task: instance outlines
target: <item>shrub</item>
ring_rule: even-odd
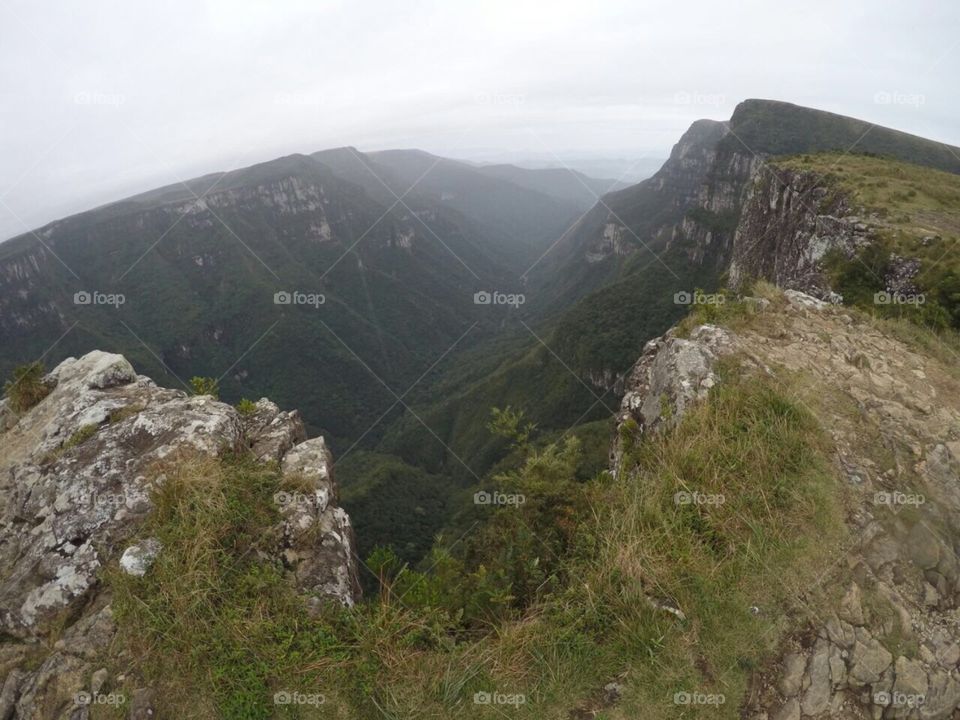
[[[4,392],[9,401],[11,409],[19,413],[25,412],[36,405],[51,392],[51,388],[42,381],[45,373],[44,365],[38,361],[15,368],[11,379],[7,381],[4,387]]]
[[[236,409],[241,415],[248,416],[254,414],[257,409],[256,403],[246,398],[242,398],[236,405]]]
[[[219,387],[218,382],[215,378],[195,376],[189,380],[194,394],[199,396],[202,395],[207,395],[217,399],[219,398]]]

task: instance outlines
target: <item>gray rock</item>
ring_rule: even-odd
[[[870,637],[865,633],[859,634],[851,652],[848,682],[855,687],[861,687],[878,681],[884,672],[893,663],[893,656],[874,638]]]
[[[303,423],[297,411],[281,412],[276,404],[265,398],[261,398],[256,404],[255,412],[241,418],[248,446],[256,458],[265,461],[279,461],[295,445],[307,439]]]
[[[793,697],[800,691],[807,660],[803,654],[799,653],[790,653],[783,658],[783,673],[779,682],[778,687],[779,691],[786,697]]]
[[[862,626],[865,622],[862,606],[862,597],[860,588],[857,583],[852,583],[847,592],[841,600],[837,613],[839,619],[856,626]]]
[[[799,701],[795,698],[789,698],[786,702],[773,716],[772,720],[800,720],[801,716],[801,707]]]
[[[104,687],[109,677],[108,669],[102,668],[92,674],[90,688],[91,693],[95,695],[99,694]]]
[[[806,673],[809,683],[800,701],[802,712],[806,715],[817,715],[825,711],[829,706],[831,698],[831,685],[829,655],[829,643],[821,639],[816,645],[808,663]]]
[[[935,534],[925,521],[919,521],[913,525],[906,540],[906,554],[912,562],[922,569],[926,570],[935,568],[940,560],[942,544]]]
[[[943,720],[954,716],[954,712],[960,705],[960,684],[955,675],[943,670],[934,670],[929,676],[928,689],[920,709],[920,717],[926,720]]]
[[[21,683],[26,675],[26,672],[14,667],[8,674],[0,690],[0,720],[11,720],[14,713]]]
[[[125,549],[119,563],[121,568],[125,573],[138,577],[144,576],[156,559],[162,549],[160,541],[154,538],[147,538]]]
[[[353,605],[361,592],[355,557],[355,545],[351,523],[345,511],[336,505],[336,487],[332,471],[332,458],[322,438],[314,438],[293,447],[285,456],[281,465],[284,475],[295,479],[299,490],[279,493],[275,496],[282,518],[282,554],[286,564],[292,570],[297,588],[317,599],[332,598],[344,605]]]
[[[5,452],[0,460],[0,631],[19,637],[34,637],[46,631],[51,621],[84,603],[94,588],[105,554],[117,553],[149,509],[148,467],[179,452],[193,451],[211,455],[239,447],[242,429],[234,409],[209,397],[188,397],[182,392],[159,388],[148,379],[136,376],[130,364],[121,356],[96,351],[77,359],[67,359],[50,372],[54,390],[4,434]],[[97,428],[69,446],[63,446],[83,428]],[[132,409],[124,420],[110,420],[120,409]]]
[[[734,352],[737,346],[736,336],[724,329],[711,325],[702,325],[691,331],[689,339],[676,337],[672,332],[648,342],[641,357],[631,370],[625,384],[626,391],[617,418],[618,427],[632,419],[644,434],[675,426],[693,404],[703,399],[719,379],[714,370],[717,360],[722,356]],[[617,441],[611,456],[611,463],[614,474],[618,472],[623,449]]]
[[[803,310],[823,310],[830,306],[828,303],[818,299],[806,293],[796,290],[786,290],[784,294],[791,305],[796,308]]]

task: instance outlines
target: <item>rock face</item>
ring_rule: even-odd
[[[332,457],[321,436],[299,444],[283,456],[282,468],[285,475],[300,477],[307,489],[305,493],[277,493],[283,519],[284,559],[294,570],[297,586],[315,601],[323,597],[337,597],[345,604],[351,605],[360,592],[356,568],[353,533],[349,518],[344,510],[337,505],[337,487],[332,474]]]
[[[832,441],[839,492],[848,496],[847,541],[835,550],[836,563],[824,570],[821,586],[837,589],[836,597],[815,609],[783,639],[780,661],[757,673],[742,717],[790,720],[907,718],[942,719],[960,717],[960,632],[957,621],[960,610],[960,489],[960,379],[948,365],[883,333],[882,329],[802,292],[793,289],[774,302],[749,301],[766,317],[732,332],[709,325],[700,326],[681,339],[674,330],[649,343],[628,377],[626,394],[618,417],[620,429],[612,460],[616,470],[624,461],[624,444],[673,425],[718,382],[717,361],[735,353],[751,371],[806,378],[814,398],[803,400]],[[816,395],[834,399],[829,403],[818,402]]]
[[[208,396],[187,396],[184,392],[161,388],[137,373],[123,356],[96,351],[63,361],[46,378],[54,390],[36,406],[18,417],[6,415],[8,428],[0,436],[0,633],[25,642],[0,648],[0,674],[7,677],[0,693],[0,717],[8,717],[13,701],[19,717],[61,717],[50,707],[70,708],[90,671],[86,660],[104,649],[112,636],[109,602],[98,593],[98,571],[114,562],[132,575],[144,575],[162,547],[151,538],[132,545],[129,541],[151,509],[151,492],[163,479],[151,470],[156,461],[197,454],[211,456],[247,448],[262,461],[280,461],[285,473],[295,474],[311,485],[314,501],[307,510],[283,510],[287,542],[280,551],[297,585],[314,605],[329,599],[350,606],[359,596],[351,522],[337,503],[337,488],[331,472],[332,461],[321,437],[305,441],[303,425],[296,412],[282,412],[265,398],[257,403],[255,413],[241,416],[235,409]],[[38,670],[27,672],[16,668],[37,638],[66,623],[61,650],[50,655]]]
[[[617,418],[618,429],[633,420],[642,434],[673,427],[694,403],[705,398],[718,379],[714,371],[716,362],[721,356],[733,352],[738,346],[737,339],[732,333],[713,325],[703,325],[694,329],[688,338],[677,337],[675,330],[648,342],[641,357],[628,374],[625,385],[625,392]],[[615,474],[619,472],[624,449],[618,434],[611,457],[612,470]]]
[[[853,215],[844,195],[832,192],[824,184],[821,174],[778,168],[758,170],[751,185],[733,241],[732,257],[729,270],[731,286],[740,287],[751,279],[766,279],[785,289],[796,289],[823,299],[828,298],[831,291],[822,273],[821,260],[830,250],[838,250],[849,258],[859,249],[870,243],[870,227]]]

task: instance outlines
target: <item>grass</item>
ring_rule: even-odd
[[[48,395],[52,389],[43,382],[45,371],[42,362],[35,362],[20,366],[14,369],[11,379],[4,384],[4,393],[9,402],[11,409],[18,413],[23,413],[36,405]]]
[[[589,482],[576,481],[578,442],[532,449],[526,462],[499,478],[506,489],[520,487],[529,496],[524,506],[492,510],[466,538],[438,543],[423,572],[392,564],[388,554],[375,569],[383,588],[352,609],[328,608],[320,617],[310,616],[271,556],[278,517],[271,496],[289,483],[274,468],[240,458],[171,460],[143,535],[159,538],[165,549],[143,579],[107,572],[122,643],[141,661],[137,668],[160,693],[169,716],[195,717],[494,718],[567,718],[573,712],[606,717],[677,718],[674,692],[723,693],[723,706],[684,706],[685,717],[735,717],[750,674],[778,644],[799,591],[813,585],[827,548],[843,525],[826,442],[812,416],[788,400],[774,378],[746,377],[731,363],[707,402],[693,409],[672,433],[644,440],[630,450],[628,469],[617,481],[602,473]],[[273,705],[274,693],[282,691],[324,694],[324,705]],[[494,692],[525,697],[517,707],[474,704],[474,693]],[[678,491],[723,495],[723,504],[677,505],[673,499]],[[619,677],[627,688],[620,706],[603,707],[602,686]],[[653,606],[647,597],[681,608],[685,619]]]
[[[63,444],[62,448],[63,452],[81,444],[92,437],[96,432],[98,428],[98,424],[85,424],[72,434]]]
[[[145,405],[141,403],[132,403],[112,411],[109,416],[109,423],[114,424],[122,422],[129,418],[134,416],[141,412],[145,409]]]
[[[609,516],[598,518],[598,534],[602,541],[597,584],[608,611],[619,616],[618,626],[630,634],[628,643],[650,657],[633,668],[629,701],[648,718],[677,717],[678,708],[669,701],[677,691],[725,695],[723,706],[688,707],[689,717],[737,717],[750,674],[778,644],[795,601],[824,568],[825,548],[838,541],[839,528],[843,527],[840,496],[828,462],[828,444],[810,413],[789,400],[770,379],[732,377],[729,367],[707,403],[689,413],[675,431],[633,450],[637,476],[630,484],[617,486],[618,497]],[[650,608],[640,594],[651,595],[681,609],[687,620],[681,622],[667,612]],[[677,492],[699,493],[706,498],[724,497],[722,504],[675,504]]]
[[[928,324],[934,322],[960,328],[960,233],[960,175],[876,156],[838,153],[822,153],[814,155],[801,155],[779,160],[779,167],[820,173],[831,192],[844,194],[853,209],[871,227],[873,246],[862,251],[858,260],[840,262],[828,259],[832,284],[850,301],[863,305],[872,304],[874,292],[884,290],[883,281],[891,255],[919,260],[920,266],[914,282],[925,296],[925,303],[919,306],[878,308],[888,314],[894,313]]]

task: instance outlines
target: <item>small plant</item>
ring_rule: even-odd
[[[235,406],[239,414],[246,416],[253,415],[257,409],[256,403],[246,398],[242,398]]]
[[[15,368],[11,379],[7,381],[4,387],[4,392],[9,401],[11,408],[18,413],[24,412],[35,406],[51,392],[51,388],[43,382],[45,371],[43,364],[38,361]]]
[[[211,396],[215,399],[219,399],[219,385],[216,379],[208,377],[194,376],[190,381],[193,393],[198,396],[205,395]]]
[[[115,424],[121,422],[135,415],[144,410],[144,405],[138,403],[134,403],[117,409],[111,412],[109,416],[109,424]]]
[[[68,450],[83,443],[94,435],[99,427],[95,424],[85,424],[72,434],[62,446],[62,450]]]

